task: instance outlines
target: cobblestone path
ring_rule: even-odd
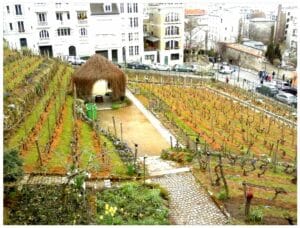
[[[168,161],[164,161],[157,157],[149,157],[146,163],[149,174],[159,172],[165,174],[158,177],[153,177],[151,181],[159,184],[168,190],[170,197],[170,217],[173,223],[179,225],[217,225],[226,224],[227,220],[225,216],[214,203],[205,190],[198,184],[190,171],[186,170],[181,173],[168,173],[172,167],[172,163]]]

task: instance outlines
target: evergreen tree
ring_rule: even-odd
[[[275,57],[276,58],[280,59],[281,62],[282,58],[280,47],[278,43],[277,43],[274,51]]]
[[[273,65],[273,61],[275,57],[275,51],[273,42],[272,42],[267,46],[267,50],[265,54],[265,56]]]

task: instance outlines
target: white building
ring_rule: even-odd
[[[207,49],[208,33],[208,17],[205,11],[206,10],[198,9],[185,9],[185,21],[186,25],[185,30],[185,48],[196,48],[204,50]]]
[[[297,25],[298,25],[297,19],[298,15],[298,9],[296,8],[287,8],[286,10],[285,8],[286,14],[286,18],[285,33],[284,37],[287,47],[292,50],[295,51],[297,50],[297,42],[298,38],[297,33],[298,33],[298,29]]]
[[[209,27],[208,36],[208,48],[211,49],[215,49],[217,46],[218,42],[231,43],[237,42],[239,33],[239,28],[240,14],[239,10],[235,9],[228,9],[221,7],[223,6],[218,6],[218,7],[208,12],[208,29]]]
[[[4,10],[4,19],[3,36],[8,42],[11,47],[19,49],[25,47],[32,49],[35,53],[48,54],[55,57],[68,55],[89,56],[98,53],[104,55],[109,59],[116,62],[143,61],[143,4],[132,0],[112,0],[64,1],[65,0],[56,1],[36,0],[32,1],[20,0],[18,2],[11,0],[3,4]]]
[[[167,2],[163,3],[158,3],[148,4],[146,13],[144,23],[144,39],[145,51],[144,53],[146,62],[152,62],[165,64],[170,66],[183,63],[184,27],[184,4],[179,2]]]

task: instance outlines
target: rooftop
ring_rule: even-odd
[[[205,10],[199,9],[185,9],[185,16],[201,16],[205,15]]]
[[[254,48],[250,47],[235,43],[229,43],[231,44],[226,44],[225,43],[226,47],[237,50],[237,51],[244,52],[244,53],[258,57],[262,57],[262,51],[260,50],[258,50]]]

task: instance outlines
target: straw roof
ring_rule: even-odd
[[[99,80],[106,80],[110,86],[112,90],[112,99],[117,100],[124,96],[125,96],[126,78],[124,74],[118,67],[113,64],[106,58],[98,54],[93,54],[86,63],[76,70],[72,78],[72,84],[77,86],[76,87],[77,96],[81,98],[85,99],[91,96],[94,83]]]

